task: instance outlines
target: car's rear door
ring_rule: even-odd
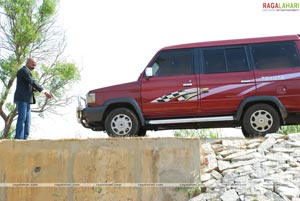
[[[278,97],[288,111],[300,111],[300,61],[299,51],[295,42],[293,41],[285,41],[287,42],[282,42],[264,43],[251,45],[250,51],[253,59],[253,64],[255,68],[255,77],[257,85],[257,95],[266,95]]]

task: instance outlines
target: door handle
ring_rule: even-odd
[[[185,87],[192,86],[192,83],[183,83],[184,88]]]

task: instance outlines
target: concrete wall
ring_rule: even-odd
[[[18,201],[22,200],[39,201],[43,200],[60,201],[108,200],[115,201],[144,200],[148,201],[157,200],[171,201],[176,200],[187,200],[187,192],[177,190],[173,187],[77,187],[41,187],[41,184],[62,183],[168,183],[190,183],[194,182],[193,171],[200,172],[200,143],[199,139],[162,138],[105,138],[103,139],[73,140],[38,140],[20,141],[6,140],[0,141],[0,185],[18,183],[37,183],[40,187],[0,187],[0,201]]]

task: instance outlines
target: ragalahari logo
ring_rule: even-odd
[[[299,11],[300,7],[300,3],[298,2],[288,2],[290,3],[282,2],[263,2],[262,5],[263,11]]]

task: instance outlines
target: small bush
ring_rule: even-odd
[[[292,125],[288,126],[281,126],[281,127],[277,133],[282,134],[298,133],[300,133],[300,125]]]

